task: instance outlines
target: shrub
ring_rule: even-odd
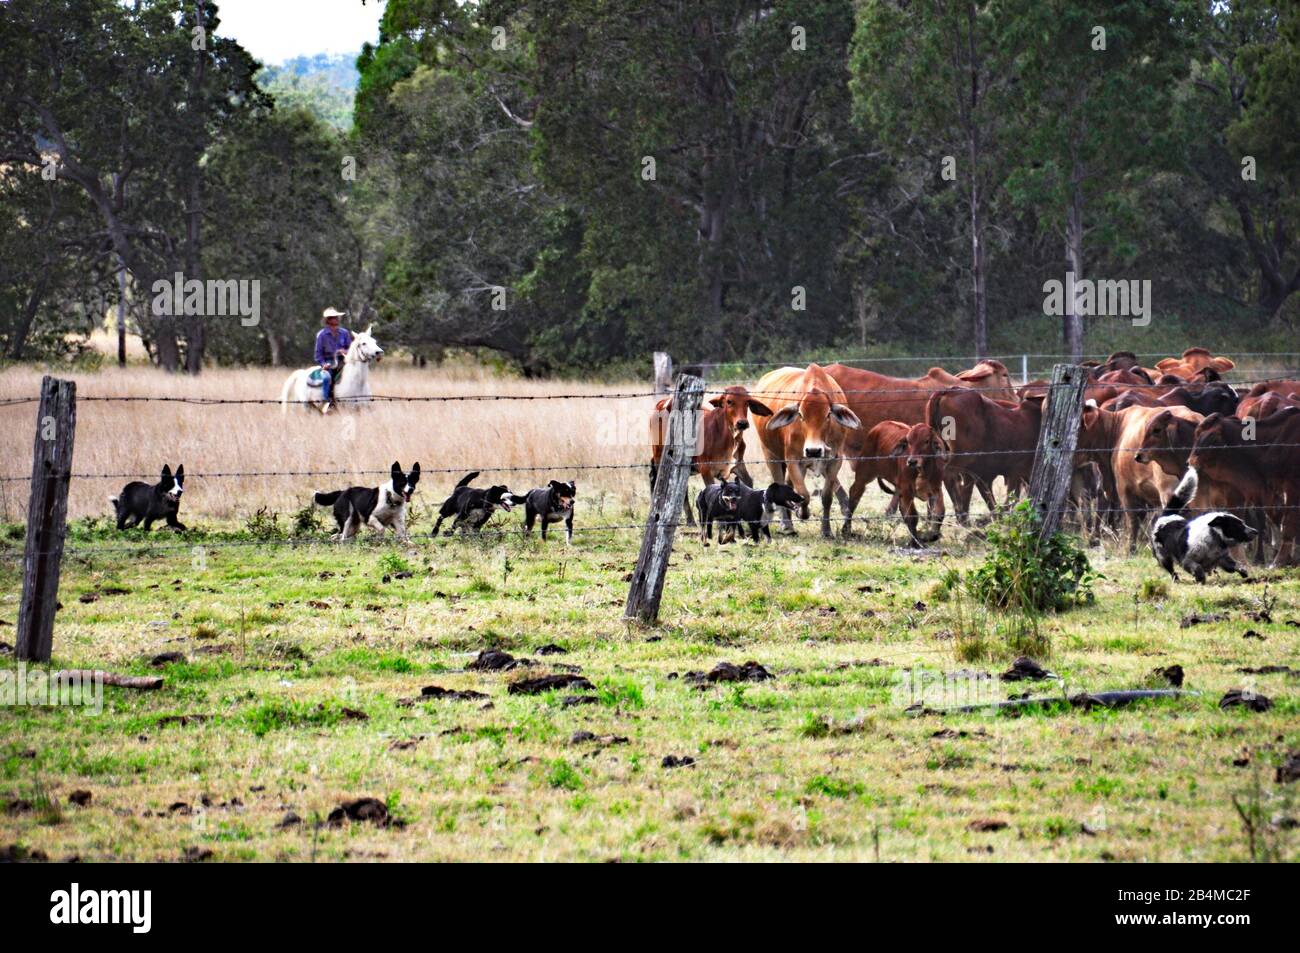
[[[988,531],[989,552],[983,564],[968,574],[967,585],[972,595],[987,606],[998,609],[1016,608],[1031,611],[1062,610],[1074,605],[1089,603],[1093,600],[1092,584],[1098,576],[1092,570],[1085,553],[1072,536],[1057,532],[1049,540],[1039,540],[1039,520],[1028,501],[1023,501]]]

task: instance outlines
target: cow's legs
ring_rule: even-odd
[[[965,473],[953,473],[944,477],[944,484],[952,502],[956,520],[962,526],[969,526],[969,511],[971,494],[973,489],[971,478]]]
[[[1136,552],[1139,538],[1145,521],[1146,509],[1144,501],[1139,498],[1121,492],[1120,500],[1123,511],[1129,527],[1129,544],[1128,551],[1130,555]]]
[[[845,494],[842,487],[838,488],[841,498],[841,506],[844,512],[843,534],[846,538],[852,535],[852,518],[868,483],[861,471],[855,471],[854,479],[849,492]]]
[[[838,485],[837,475],[841,464],[840,459],[832,459],[825,464],[823,489],[821,494],[822,502],[821,532],[823,537],[828,539],[833,537],[830,524],[830,515],[831,507]]]

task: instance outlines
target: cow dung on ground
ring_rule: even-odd
[[[1254,712],[1266,712],[1272,708],[1273,704],[1271,699],[1261,694],[1246,690],[1234,688],[1228,691],[1219,702],[1220,709],[1227,709],[1231,707],[1243,706]]]
[[[369,797],[365,797],[342,803],[332,810],[327,818],[327,825],[334,827],[342,826],[344,821],[369,822],[379,826],[389,826],[394,823],[385,804],[377,799]]]
[[[520,679],[510,684],[507,691],[511,694],[520,695],[535,695],[558,689],[573,688],[581,690],[594,690],[595,686],[585,677],[569,673],[558,673]]]
[[[760,682],[776,678],[763,665],[751,660],[740,666],[725,661],[719,663],[707,673],[695,671],[688,672],[683,676],[683,680],[693,685],[703,685],[721,682]]]

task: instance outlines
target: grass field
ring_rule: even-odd
[[[90,490],[77,508],[63,574],[54,665],[164,676],[161,691],[105,688],[101,714],[65,707],[0,707],[0,847],[89,860],[123,859],[348,860],[1199,860],[1294,859],[1298,785],[1275,781],[1277,766],[1300,742],[1295,673],[1249,674],[1241,668],[1300,667],[1300,573],[1260,570],[1249,584],[1218,577],[1207,587],[1162,581],[1152,560],[1094,548],[1096,603],[1040,620],[1034,656],[1067,683],[997,681],[1026,638],[1022,619],[983,613],[940,583],[947,571],[977,564],[980,541],[949,533],[942,557],[896,551],[875,526],[868,541],[820,541],[806,525],[797,539],[709,548],[680,534],[658,627],[646,630],[620,621],[638,533],[580,532],[574,546],[505,536],[329,545],[318,528],[292,526],[303,483],[256,484],[232,503],[225,485],[196,479],[181,514],[194,532],[111,533]],[[1151,686],[1151,670],[1177,664],[1196,695],[1110,711],[1060,708],[1021,716],[909,714],[919,684],[928,703]],[[575,422],[574,403],[535,404],[541,421],[511,452],[517,461],[640,459]],[[644,473],[610,470],[593,493],[580,486],[578,527],[620,523],[643,515]],[[77,466],[140,467],[139,456],[88,407],[79,418]],[[11,642],[18,601],[20,525],[0,527],[0,642]],[[417,455],[459,464],[496,456],[492,441],[430,425]],[[301,436],[246,428],[195,468],[256,462],[256,437],[304,450]],[[754,660],[775,676],[769,681],[696,685],[686,674]],[[394,823],[322,823],[340,803],[369,796],[383,803]],[[534,695],[510,693],[512,683],[548,673],[580,675],[591,683]],[[478,652],[497,647],[536,664],[501,673],[467,670]],[[1273,699],[1271,711],[1221,710],[1217,702],[1231,688],[1250,688]],[[422,482],[413,534],[429,533],[431,508],[452,476]],[[194,422],[182,457],[188,468],[212,408],[179,408],[172,425]],[[149,441],[164,441],[166,423],[123,415],[111,421]],[[430,685],[486,696],[412,700]],[[416,417],[380,424],[414,440]],[[250,515],[268,502],[281,514],[275,527]],[[31,442],[24,422],[9,463]],[[0,376],[6,394],[31,383]],[[413,456],[371,446],[372,457]],[[1212,620],[1180,627],[1193,613]]]
[[[85,859],[178,859],[188,847],[220,859],[480,859],[1245,860],[1251,851],[1232,798],[1260,819],[1256,849],[1294,858],[1282,817],[1295,817],[1294,786],[1274,783],[1276,764],[1300,743],[1294,674],[1244,675],[1239,668],[1300,664],[1296,653],[1297,577],[1264,572],[1254,583],[1141,588],[1156,576],[1147,560],[1093,556],[1101,573],[1097,603],[1042,621],[1051,652],[1038,657],[1075,691],[1140,686],[1153,668],[1181,663],[1197,696],[1109,712],[1062,711],[1018,717],[911,715],[898,688],[925,673],[1000,672],[1010,659],[995,619],[982,620],[935,585],[945,567],[972,562],[896,555],[878,545],[784,538],[771,546],[702,547],[681,541],[657,630],[620,622],[635,535],[591,534],[570,550],[560,542],[438,540],[411,546],[228,546],[209,540],[202,558],[182,549],[101,554],[67,561],[54,664],[165,676],[156,693],[107,688],[101,715],[68,708],[0,708],[1,844]],[[383,801],[401,825],[318,825],[339,803],[367,796]],[[695,688],[683,674],[754,659],[776,676],[770,681]],[[511,680],[564,669],[576,665],[592,685],[534,696],[509,694]],[[506,673],[466,671],[478,651],[491,646],[537,661],[536,667]],[[1232,687],[1252,687],[1275,701],[1268,713],[1218,709],[1217,700]],[[484,693],[485,699],[424,701],[403,706],[429,685]],[[17,573],[6,560],[1,618],[14,621]],[[1007,696],[1025,684],[978,682],[980,698]],[[1223,620],[1180,629],[1189,613],[1218,614]],[[152,668],[151,657],[179,651],[184,660]],[[987,640],[987,654],[970,658],[972,633]],[[89,806],[68,804],[73,790],[91,791]],[[975,821],[1005,822],[999,831],[972,831]],[[663,767],[666,756],[694,758],[689,766]],[[304,823],[277,827],[289,811]],[[565,707],[568,695],[596,700]],[[1272,623],[1252,618],[1271,606]],[[1031,690],[1060,693],[1050,681]]]

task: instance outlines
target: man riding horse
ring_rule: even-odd
[[[320,367],[324,405],[321,413],[328,413],[331,408],[331,395],[337,377],[342,371],[344,356],[352,342],[352,334],[348,329],[341,327],[340,319],[348,313],[328,306],[323,313],[322,322],[324,326],[317,334],[315,344],[315,362]]]

